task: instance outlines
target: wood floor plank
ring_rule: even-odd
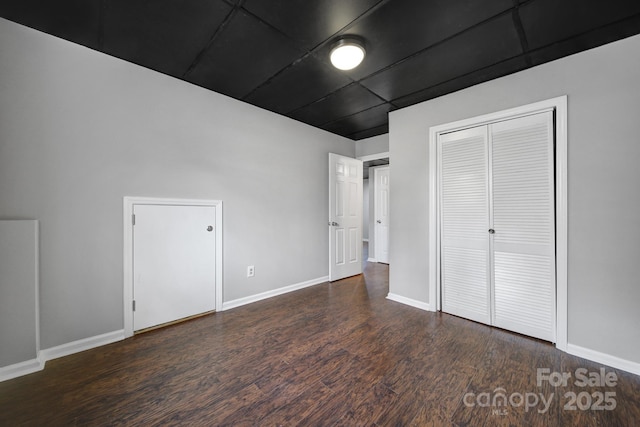
[[[310,287],[284,295],[137,335],[130,339],[48,362],[44,371],[0,383],[0,426],[150,426],[159,425],[298,426],[356,425],[389,426],[563,425],[634,426],[640,422],[640,377],[563,353],[551,344],[442,313],[431,313],[388,300],[388,265],[366,263],[363,275]],[[591,372],[614,372],[618,379],[615,386],[577,386],[573,381],[564,386],[553,386],[547,381],[537,382],[537,369],[573,374],[581,368]],[[490,404],[501,389],[505,395],[535,393],[553,397],[546,412],[520,405],[496,406],[484,404],[487,392]],[[616,405],[614,410],[566,409],[568,392],[595,399],[599,393],[609,393]]]

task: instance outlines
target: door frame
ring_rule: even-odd
[[[377,233],[378,233],[378,228],[376,225],[376,215],[379,202],[377,195],[378,195],[377,175],[381,169],[385,169],[389,170],[389,176],[390,174],[390,164],[386,165],[376,166],[369,168],[370,175],[370,179],[373,178],[373,186],[370,180],[369,186],[373,194],[373,219],[369,221],[373,224],[373,230],[374,250],[373,257],[369,256],[369,261],[374,262],[378,262],[378,247],[376,243],[379,241]],[[371,229],[369,231],[370,236],[371,238]],[[371,211],[370,213],[370,219],[371,217]],[[387,240],[387,245],[389,243]]]
[[[222,282],[223,278],[222,233],[223,205],[221,200],[184,199],[172,198],[160,198],[124,196],[123,201],[123,228],[124,232],[123,247],[123,292],[124,334],[125,338],[133,336],[134,332],[132,303],[134,294],[133,289],[133,213],[135,205],[202,206],[216,207],[215,228],[216,249],[215,260],[215,268],[216,272],[215,283],[215,311],[222,311],[223,286]]]
[[[488,124],[494,122],[533,114],[550,109],[555,110],[555,204],[556,240],[556,348],[567,352],[568,334],[568,323],[567,248],[568,244],[567,187],[567,95],[550,99],[510,109],[432,127],[429,130],[429,271],[428,287],[430,311],[441,311],[440,280],[441,271],[440,236],[438,165],[437,141],[440,134]]]

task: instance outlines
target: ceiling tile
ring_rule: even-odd
[[[148,2],[120,0],[106,2],[104,22],[104,51],[114,56],[178,77],[182,77],[199,53],[205,48],[217,29],[232,9],[222,1],[203,2],[198,0],[192,0],[176,2],[171,0],[156,0]]]
[[[412,105],[469,87],[478,84],[526,69],[528,66],[524,56],[519,56],[498,63],[486,68],[469,73],[459,77],[397,99],[392,101],[396,107],[401,108]]]
[[[389,127],[388,123],[384,124],[384,125],[374,128],[362,130],[350,135],[349,138],[355,140],[359,140],[368,138],[385,134],[389,132]]]
[[[95,49],[100,49],[100,18],[101,0],[65,0],[53,1],[31,0],[0,1],[0,16],[7,19],[69,41]]]
[[[530,55],[533,65],[538,65],[576,53],[637,34],[640,29],[640,14],[628,19],[622,20],[614,23],[563,41],[552,44],[544,48],[534,51]]]
[[[392,100],[424,89],[516,56],[522,53],[521,44],[513,23],[511,14],[506,14],[467,31],[433,47],[410,59],[360,82],[385,99]]]
[[[247,0],[243,7],[296,41],[303,49],[311,49],[340,30],[369,9],[381,1],[379,0],[275,0],[271,1],[259,0]]]
[[[386,103],[381,105],[368,109],[356,114],[340,119],[334,121],[321,126],[325,130],[345,136],[348,136],[357,132],[363,129],[375,128],[386,124],[388,119],[388,113],[392,108],[391,104]]]
[[[351,83],[350,79],[331,67],[318,60],[312,55],[307,55],[305,58],[286,69],[271,80],[246,97],[245,101],[279,113],[286,113],[311,103],[338,89]]]
[[[213,43],[193,70],[186,76],[186,80],[218,92],[237,98],[242,98],[282,69],[304,54],[293,47],[288,39],[265,24],[239,10],[232,19],[216,37]]]
[[[509,9],[514,6],[512,0],[490,0],[480,2],[476,0],[446,0],[412,1],[389,1],[350,28],[346,33],[358,35],[365,38],[367,54],[365,61],[359,66],[348,74],[354,78],[360,79],[430,46]]]
[[[520,15],[530,49],[536,49],[616,21],[640,12],[640,1],[618,0],[599,1],[595,0],[536,0],[521,6],[519,10]]]
[[[350,85],[337,91],[318,101],[304,107],[289,114],[293,118],[315,126],[319,126],[331,121],[347,116],[355,114],[363,110],[379,105],[385,102],[366,89],[356,83]]]

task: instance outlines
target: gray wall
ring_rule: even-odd
[[[640,294],[640,112],[640,36],[636,36],[394,112],[390,113],[390,154],[393,159],[391,243],[390,291],[396,294],[428,303],[428,239],[433,237],[428,235],[428,133],[429,127],[568,94],[568,343],[640,363],[640,311],[638,307]]]
[[[389,134],[380,135],[360,140],[355,142],[355,153],[356,157],[360,157],[375,154],[387,152],[389,151]]]
[[[355,156],[354,142],[169,77],[0,19],[0,218],[39,218],[41,235],[41,327],[42,349],[123,328],[123,237],[122,196],[222,199],[224,203],[224,301],[229,301],[328,275],[328,152]],[[246,278],[246,265],[255,265],[256,277]]]
[[[38,342],[36,323],[37,315],[36,311],[37,287],[37,221],[30,220],[0,221],[0,368],[6,366],[37,358]]]

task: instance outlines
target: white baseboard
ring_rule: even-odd
[[[54,347],[42,350],[38,354],[38,358],[0,368],[0,382],[4,381],[43,370],[47,361],[112,343],[125,339],[124,330],[119,330],[100,335],[79,340]]]
[[[635,362],[624,359],[604,353],[599,352],[594,350],[582,347],[569,343],[567,346],[567,353],[580,357],[618,369],[637,375],[640,375],[640,363]]]
[[[391,293],[387,294],[387,299],[407,305],[424,310],[429,311],[434,311],[429,303],[427,303],[416,300],[395,294]]]
[[[222,311],[223,311],[238,307],[265,299],[280,295],[297,290],[323,283],[329,280],[328,276],[322,277],[303,282],[298,283],[262,293],[242,298],[237,299],[223,303]]]
[[[123,329],[79,340],[42,350],[40,353],[40,357],[45,361],[47,361],[76,353],[123,340],[125,337]]]
[[[40,371],[44,368],[44,360],[39,357],[38,358],[18,363],[0,368],[0,382],[8,380]]]
[[[375,258],[369,257],[367,260],[367,262],[372,262],[377,263],[377,260]]]

